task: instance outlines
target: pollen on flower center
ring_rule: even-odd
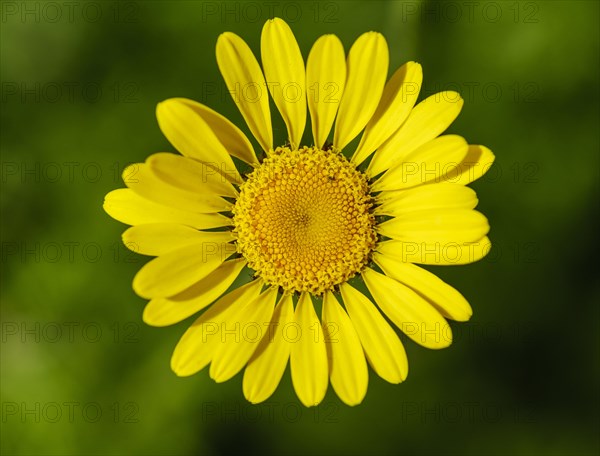
[[[362,270],[368,261],[377,239],[374,228],[375,220],[369,210],[372,204],[366,177],[338,152],[306,147],[293,151],[286,147],[281,147],[272,152],[262,165],[253,171],[241,187],[239,197],[233,210],[238,250],[247,260],[250,266],[268,283],[290,291],[305,291],[315,294],[320,294],[347,280]]]

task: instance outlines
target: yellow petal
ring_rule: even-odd
[[[193,110],[187,101],[183,102],[179,99],[174,98],[165,100],[157,105],[156,114],[160,129],[169,141],[181,154],[212,165],[218,169],[223,170],[225,174],[232,177],[236,182],[241,183],[242,179],[237,170],[230,155],[203,117]]]
[[[322,328],[313,306],[309,293],[302,292],[295,310],[295,319],[300,336],[299,340],[292,344],[290,360],[292,382],[297,395],[301,402],[308,407],[318,405],[324,397],[328,386],[328,368],[327,355]]]
[[[404,189],[427,183],[439,183],[444,181],[443,176],[456,167],[466,156],[468,149],[468,144],[462,137],[455,135],[446,135],[434,139],[426,143],[407,155],[401,163],[393,166],[371,186],[373,191],[386,191]]]
[[[376,215],[381,215],[398,216],[408,212],[426,210],[449,209],[472,209],[476,207],[478,200],[475,191],[468,187],[455,184],[442,183],[415,187],[410,189],[387,192],[383,192],[377,196],[377,201],[381,204],[373,210]]]
[[[197,161],[191,158],[169,153],[158,153],[150,156],[146,161],[155,176],[163,182],[170,185],[189,192],[197,193],[201,193],[211,192],[217,195],[231,197],[237,197],[238,193],[232,185],[230,181],[233,177],[224,175],[221,171],[225,172],[225,169],[220,170],[211,165]]]
[[[485,216],[477,211],[460,209],[456,210],[439,209],[435,210],[414,211],[406,213],[378,225],[377,229],[380,234],[396,240],[418,243],[435,243],[446,244],[476,242],[484,237],[489,232],[489,225]]]
[[[393,240],[382,242],[377,245],[377,251],[385,255],[394,256],[403,262],[433,265],[460,265],[472,263],[478,261],[487,255],[491,248],[491,242],[486,236],[484,238],[474,242],[468,243],[463,243],[451,242],[447,243],[431,242],[406,242]]]
[[[262,31],[261,42],[261,56],[265,77],[272,97],[284,120],[287,127],[289,141],[292,149],[297,149],[300,145],[306,122],[306,97],[305,93],[306,87],[304,62],[301,52],[293,33],[289,26],[281,18],[275,18],[266,21]]]
[[[272,324],[267,335],[261,341],[245,369],[243,380],[243,392],[247,400],[252,403],[261,403],[271,396],[279,384],[284,372],[289,358],[291,346],[290,340],[294,335],[294,317],[293,300],[291,294],[285,294],[280,301],[275,309],[272,320]]]
[[[186,225],[199,229],[208,229],[233,225],[231,219],[221,214],[215,213],[206,214],[189,212],[155,203],[138,195],[130,189],[118,189],[112,191],[106,195],[103,207],[106,212],[113,218],[123,223],[130,225],[137,225],[157,223],[172,223]]]
[[[446,91],[431,96],[421,102],[414,108],[405,122],[376,152],[368,167],[368,174],[373,177],[401,162],[409,153],[438,136],[446,130],[459,114],[464,103],[458,92]]]
[[[366,285],[378,305],[391,321],[395,324],[408,336],[417,343],[427,348],[436,349],[444,348],[450,345],[452,341],[452,334],[449,325],[438,311],[422,297],[409,288],[395,280],[368,268],[361,273]]]
[[[350,49],[347,61],[347,80],[338,113],[334,135],[334,147],[341,150],[361,132],[374,114],[381,97],[387,76],[389,59],[387,43],[384,37],[376,32],[367,32],[360,36]]]
[[[146,298],[169,297],[181,292],[207,276],[236,251],[235,245],[224,243],[213,243],[209,244],[196,244],[184,247],[158,257],[145,264],[138,272],[133,281],[134,291],[140,296]]]
[[[390,79],[386,85],[376,111],[366,127],[360,143],[352,158],[352,162],[360,164],[389,138],[405,121],[417,100],[421,87],[423,76],[421,65],[414,62],[408,62],[399,68]]]
[[[345,404],[352,406],[361,403],[367,391],[368,383],[368,371],[364,353],[359,338],[352,322],[332,293],[329,291],[324,294],[322,320],[328,357],[329,368],[331,383],[336,393]]]
[[[202,192],[191,192],[166,183],[158,178],[156,176],[148,165],[144,163],[134,163],[123,170],[123,179],[128,188],[144,198],[160,204],[191,212],[210,213],[227,211],[231,210],[232,204],[217,195],[206,189]]]
[[[239,258],[225,262],[204,278],[186,290],[170,298],[154,298],[146,305],[143,315],[143,319],[146,324],[160,327],[175,324],[189,317],[212,303],[224,293],[235,280],[246,263],[244,259]]]
[[[386,381],[396,384],[405,380],[408,373],[408,363],[405,350],[398,336],[370,300],[365,296],[346,282],[340,286],[342,297],[350,318],[357,332],[369,363],[375,372]]]
[[[218,139],[223,145],[228,153],[253,166],[260,165],[250,142],[244,133],[230,121],[222,115],[202,104],[192,100],[183,98],[177,99],[186,105],[202,118],[209,126]]]
[[[457,321],[468,321],[473,313],[471,307],[465,298],[455,289],[430,272],[413,264],[404,263],[395,257],[385,255],[375,252],[373,259],[386,275],[406,285],[424,297],[445,317]]]
[[[228,380],[238,373],[246,364],[258,346],[262,338],[267,334],[273,313],[278,291],[277,287],[271,287],[255,299],[242,306],[228,316],[227,320],[222,323],[226,329],[222,329],[222,338],[215,351],[209,372],[211,378],[220,383]]]
[[[457,166],[444,175],[443,180],[446,182],[462,185],[466,185],[482,177],[491,167],[495,159],[494,154],[487,147],[479,145],[470,145],[466,156]]]
[[[273,150],[273,138],[266,82],[257,60],[248,45],[238,36],[230,32],[225,32],[219,36],[216,47],[216,55],[218,66],[233,99],[245,120],[250,130],[265,151]]]
[[[314,44],[309,54],[307,62],[306,80],[308,105],[311,117],[313,138],[315,146],[319,148],[323,147],[327,139],[336,116],[345,86],[346,80],[346,63],[343,45],[337,36],[331,34],[321,36]]]
[[[145,255],[158,256],[168,253],[179,248],[196,244],[213,244],[225,243],[233,241],[234,237],[230,231],[199,231],[188,226],[181,225],[170,223],[157,223],[153,224],[138,225],[131,227],[124,232],[122,236],[123,242],[125,246],[134,252]]]
[[[221,330],[222,322],[226,320],[229,314],[235,312],[238,307],[243,306],[249,301],[254,300],[259,294],[263,284],[262,280],[258,279],[238,288],[220,298],[215,304],[210,307],[191,325],[178,342],[171,359],[171,369],[179,376],[188,376],[194,374],[209,364],[222,337]]]

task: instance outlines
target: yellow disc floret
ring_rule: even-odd
[[[247,260],[251,268],[269,284],[279,286],[288,291],[303,291],[320,294],[346,281],[364,268],[375,245],[377,238],[374,229],[375,220],[370,211],[372,204],[366,177],[338,152],[305,147],[298,151],[283,147],[272,152],[241,186],[239,197],[233,210],[238,250]]]

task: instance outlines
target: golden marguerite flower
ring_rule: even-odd
[[[302,404],[313,406],[322,401],[330,381],[340,399],[351,406],[360,403],[367,392],[368,363],[379,376],[391,383],[403,382],[408,370],[406,355],[398,336],[381,313],[415,342],[429,348],[443,348],[451,344],[451,332],[444,318],[467,321],[473,311],[460,293],[417,264],[464,264],[479,260],[489,251],[488,221],[474,209],[478,201],[474,191],[465,185],[482,176],[495,158],[484,146],[470,145],[459,135],[441,135],[458,115],[464,102],[456,92],[441,92],[415,105],[423,78],[420,64],[409,61],[388,79],[388,49],[383,35],[371,31],[357,38],[347,56],[338,37],[326,34],[316,41],[305,63],[291,29],[282,19],[272,19],[264,25],[261,40],[262,69],[245,41],[230,31],[219,36],[215,50],[220,71],[249,128],[264,152],[259,160],[245,134],[223,116],[203,105],[187,99],[168,99],[156,107],[160,129],[181,155],[158,153],[124,171],[126,187],[107,194],[104,208],[113,218],[133,226],[124,232],[124,243],[138,253],[157,257],[140,269],[132,284],[137,294],[150,300],[143,313],[144,322],[158,327],[176,323],[206,308],[177,344],[170,365],[179,376],[192,375],[210,364],[210,376],[219,383],[228,380],[245,368],[242,388],[247,399],[255,404],[271,397],[290,360],[292,383]],[[287,127],[288,143],[274,148],[267,88]],[[252,271],[253,281],[227,292],[245,267]],[[313,145],[301,145],[308,111],[311,119]],[[354,276],[363,278],[371,298],[347,282]],[[353,152],[348,146],[362,132],[361,140]],[[240,174],[242,161],[253,169]],[[332,143],[327,142],[334,123]]]

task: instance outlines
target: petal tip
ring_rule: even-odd
[[[228,31],[227,31],[220,34],[217,39],[216,46],[217,53],[218,55],[219,48],[227,44],[232,44],[232,42],[239,38],[235,33]]]

